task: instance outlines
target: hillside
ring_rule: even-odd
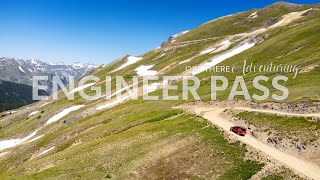
[[[25,105],[35,102],[32,98],[32,86],[28,86],[28,85],[14,83],[12,82],[4,81],[0,79],[0,112],[12,109],[18,108]],[[50,95],[45,91],[40,90],[39,95]]]
[[[138,57],[127,55],[107,65],[100,65],[89,74],[99,77],[100,81],[90,86],[99,87],[105,92],[106,76],[112,76],[112,100],[106,100],[105,95],[90,101],[83,99],[77,91],[74,101],[69,101],[61,92],[58,101],[43,101],[18,109],[15,113],[0,117],[0,179],[14,178],[19,179],[70,179],[74,178],[87,179],[273,179],[319,179],[320,157],[318,149],[320,142],[318,138],[320,113],[320,84],[319,80],[320,70],[320,43],[318,39],[320,32],[320,16],[319,5],[298,5],[281,2],[262,8],[239,13],[214,20],[169,38],[159,47]],[[242,69],[236,69],[235,73],[204,71],[217,65],[242,67],[245,59],[247,63],[262,65],[298,65],[296,72],[249,72],[243,77],[251,99],[247,99],[242,95],[238,95],[232,102],[227,99],[236,77],[243,74]],[[122,76],[131,85],[133,76],[139,75],[139,80],[146,75],[158,75],[160,79],[147,87],[141,87],[141,81],[138,101],[127,98],[116,100],[115,79],[117,75]],[[199,77],[200,86],[197,91],[202,101],[192,99],[182,101],[182,83],[184,76],[193,76]],[[178,100],[163,100],[161,78],[168,75],[178,76],[170,85],[178,85],[177,90],[169,90],[170,95],[178,95]],[[288,81],[279,83],[289,89],[289,96],[285,99],[278,102],[270,96],[275,93],[280,96],[281,92],[272,86],[272,80],[278,75],[288,76]],[[211,100],[211,76],[226,76],[229,84],[224,91],[217,92],[217,100]],[[261,91],[253,86],[254,78],[260,74],[270,79],[262,84],[270,89],[270,94],[265,100],[254,100],[253,94],[262,95]],[[244,137],[229,132],[230,125],[241,125],[247,128],[248,132]],[[150,88],[149,95],[159,96],[159,100],[142,100],[142,88]],[[87,86],[84,91],[89,95],[94,95],[95,91]],[[188,66],[201,67],[197,70],[187,69]],[[122,89],[124,97],[129,95]]]

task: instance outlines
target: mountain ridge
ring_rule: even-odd
[[[0,60],[0,78],[7,81],[11,81],[17,83],[32,85],[32,76],[59,76],[65,84],[68,84],[68,76],[75,76],[75,79],[78,79],[90,70],[97,66],[90,64],[83,64],[78,62],[68,65],[60,63],[48,63],[40,60],[32,59],[25,60],[16,58],[8,58],[2,57]]]

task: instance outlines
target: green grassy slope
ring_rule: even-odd
[[[304,10],[308,8],[308,6],[295,6],[289,7],[284,3],[276,3],[266,7],[262,9],[252,10],[244,12],[238,13],[206,23],[196,28],[189,32],[185,35],[178,38],[178,42],[190,40],[201,39],[213,37],[219,37],[229,35],[237,34],[251,31],[257,28],[264,27],[269,20],[273,18],[278,18],[282,16],[291,12]],[[257,12],[258,16],[257,18],[248,18],[253,12]]]
[[[260,65],[268,64],[272,63],[277,65],[281,64],[284,65],[299,65],[299,71],[305,68],[311,66],[319,65],[320,61],[320,44],[316,37],[319,35],[318,29],[320,28],[320,14],[318,11],[317,13],[304,18],[285,27],[277,29],[266,33],[270,35],[264,42],[240,54],[230,58],[219,64],[221,65],[242,67],[245,59],[249,63]],[[320,74],[320,68],[318,67],[304,73],[299,73],[295,79],[293,79],[294,73],[282,74],[287,76],[289,79],[285,86],[289,89],[289,96],[286,100],[287,102],[308,101],[320,101],[320,82],[317,80]],[[204,79],[212,75],[223,75],[227,77],[230,85],[227,91],[218,93],[218,99],[223,100],[228,97],[235,75],[223,73],[204,72],[198,76],[203,79]],[[264,75],[271,78],[282,73],[255,73],[253,72],[244,77],[251,95],[258,92],[252,87],[252,79],[258,75]],[[205,99],[209,99],[208,93],[210,88],[209,84],[210,80],[203,80],[203,85],[201,88],[202,95]],[[271,86],[271,81],[266,84],[272,92],[275,92]],[[236,73],[236,75],[242,75],[242,69],[239,69]],[[290,25],[300,23],[300,25],[294,26]],[[267,101],[274,101],[271,99],[267,99]],[[244,97],[238,97],[242,99]]]
[[[10,156],[4,157],[0,166],[2,179],[15,174],[16,179],[54,177],[62,179],[76,177],[102,179],[108,176],[129,179],[140,177],[152,178],[156,177],[160,178],[170,177],[175,178],[179,177],[192,178],[211,178],[219,176],[223,179],[232,178],[247,179],[257,172],[261,166],[257,163],[244,160],[245,148],[238,143],[230,144],[224,139],[223,135],[218,129],[214,128],[201,118],[184,113],[179,110],[173,110],[169,107],[176,104],[162,101],[151,102],[145,101],[131,101],[76,122],[66,127],[59,123],[59,127],[36,142],[15,149]],[[54,151],[40,157],[36,157],[40,149],[48,148],[53,146],[57,147]],[[27,162],[21,165],[23,161]]]
[[[1,124],[0,139],[22,137],[46,122],[46,120],[67,107],[78,104],[85,104],[85,108],[71,113],[57,122],[53,123],[41,130],[38,134],[45,134],[42,138],[31,143],[21,145],[11,149],[9,154],[0,157],[0,179],[36,179],[48,178],[69,179],[73,178],[92,179],[104,179],[108,178],[123,179],[134,179],[138,178],[151,179],[162,179],[166,178],[179,179],[248,179],[262,168],[263,164],[257,162],[245,160],[246,147],[237,143],[231,143],[225,139],[224,133],[199,117],[171,107],[192,101],[142,101],[127,101],[112,108],[99,111],[94,110],[95,104],[106,102],[102,99],[91,101],[82,100],[77,92],[76,99],[72,101],[68,101],[63,97],[46,107],[39,108],[40,111],[45,110],[40,117],[36,116],[28,118],[26,113],[11,121],[6,117],[1,118],[0,122],[9,122]],[[223,40],[223,36],[249,31],[262,27],[271,18],[278,17],[292,11],[310,8],[305,6],[288,8],[278,4],[259,11],[259,18],[252,20],[246,19],[254,10],[217,20],[203,25],[178,38],[178,41],[220,36],[218,39],[175,48],[164,47],[144,54],[142,60],[116,72],[111,72],[125,61],[126,56],[107,66],[98,68],[91,73],[102,79],[96,86],[104,87],[105,75],[123,75],[128,82],[135,74],[134,69],[142,65],[154,64],[153,70],[163,70],[161,75],[176,75],[184,72],[186,66],[200,65],[218,54],[208,54],[197,56],[199,52]],[[220,65],[240,66],[245,59],[250,62],[261,63],[268,63],[297,64],[302,68],[319,64],[320,54],[320,45],[318,40],[320,25],[320,14],[316,12],[286,26],[267,32],[268,36],[265,41],[242,53],[226,60]],[[286,85],[290,92],[287,102],[294,103],[303,101],[312,102],[320,100],[319,90],[320,86],[318,79],[320,71],[319,67],[308,72],[299,74],[296,79],[289,79]],[[201,86],[198,92],[205,101],[210,101],[210,75],[226,75],[232,85],[235,74],[205,72],[197,75],[201,80]],[[276,117],[266,117],[259,115],[263,118],[271,118],[269,128],[280,128],[285,126],[283,119]],[[252,87],[252,79],[259,73],[251,73],[245,78],[250,93],[260,93]],[[226,100],[230,91],[230,87],[225,91],[218,94],[218,101]],[[302,123],[307,129],[315,125],[306,123],[303,119],[294,119],[298,124]],[[91,108],[94,109],[88,116],[82,118],[78,115]],[[56,147],[51,151],[39,157],[41,152],[51,147]],[[192,61],[180,65],[178,63],[197,55]],[[181,90],[169,92],[181,96]],[[150,95],[161,95],[161,89]],[[89,94],[95,93],[88,88],[84,90]],[[271,73],[266,75],[271,78],[276,75]],[[295,128],[296,124],[291,124],[289,128]],[[164,71],[165,67],[174,67]],[[252,114],[240,114],[245,117]],[[256,121],[257,125],[264,123]],[[233,44],[229,49],[237,45]],[[275,126],[279,123],[283,126]],[[265,83],[270,87],[270,83]]]

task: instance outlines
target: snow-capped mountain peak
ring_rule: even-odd
[[[36,59],[30,59],[26,60],[15,58],[0,58],[0,78],[4,80],[19,83],[30,85],[32,84],[32,76],[41,76],[45,75],[52,76],[52,75],[59,76],[67,85],[69,76],[74,76],[76,79],[79,78],[91,69],[96,67],[95,65],[87,64],[83,64],[79,62],[69,65],[62,63],[49,63]]]

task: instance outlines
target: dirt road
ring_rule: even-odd
[[[283,152],[267,145],[259,141],[253,137],[249,135],[243,136],[239,136],[235,134],[230,131],[230,127],[235,125],[227,119],[222,118],[220,115],[226,108],[210,108],[206,107],[188,106],[187,109],[191,109],[197,114],[202,116],[210,121],[210,122],[226,131],[230,136],[234,136],[240,141],[258,150],[281,163],[282,164],[287,167],[298,173],[300,173],[311,179],[320,180],[320,168],[316,165],[290,155]],[[282,112],[264,110],[259,110],[262,112],[281,114],[285,114]],[[249,111],[254,109],[238,107],[240,108],[237,109],[241,109]],[[297,116],[300,114],[295,114],[293,115]],[[255,109],[253,111],[259,111]],[[306,116],[303,113],[302,116]],[[290,113],[286,113],[287,114],[291,115]]]

